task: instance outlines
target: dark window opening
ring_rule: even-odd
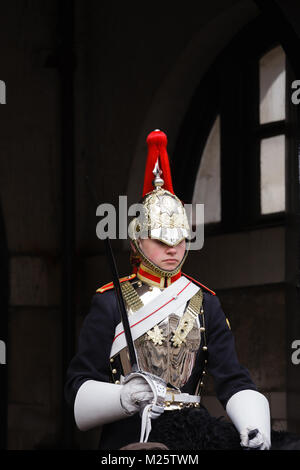
[[[286,98],[286,60],[284,52],[275,37],[271,37],[262,20],[258,19],[243,30],[218,57],[201,82],[193,98],[181,130],[172,162],[176,192],[185,203],[204,203],[206,232],[230,232],[253,229],[262,226],[283,224],[285,219],[285,196]]]

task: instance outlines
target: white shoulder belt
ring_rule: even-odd
[[[182,276],[167,288],[158,296],[129,316],[129,320],[133,341],[134,341],[146,332],[152,328],[178,309],[194,296],[198,292],[200,288],[190,280],[183,276]],[[122,323],[121,321],[116,327],[115,334],[111,350],[110,357],[116,356],[127,344]]]

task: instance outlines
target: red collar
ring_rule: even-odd
[[[161,288],[165,288],[169,286],[181,277],[181,271],[180,271],[176,274],[170,277],[162,276],[152,270],[143,264],[141,263],[139,266],[137,273],[137,277],[142,281],[149,285],[155,286]]]

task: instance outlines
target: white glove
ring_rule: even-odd
[[[134,377],[129,381],[123,385],[121,391],[120,396],[121,406],[129,416],[130,415],[142,410],[145,406],[151,403],[154,397],[153,391],[150,386],[145,379],[141,376],[137,377]]]
[[[226,412],[240,434],[241,440],[241,446],[254,449],[267,450],[271,447],[270,430],[270,414],[269,403],[265,396],[258,392],[253,390],[243,390],[236,393],[228,400],[226,407]],[[256,430],[258,430],[254,438],[249,437],[249,432]]]
[[[270,442],[265,435],[258,430],[259,429],[254,430],[250,427],[248,427],[243,430],[240,433],[241,440],[240,443],[241,446],[250,449],[264,450],[268,450],[270,447]],[[251,439],[251,434],[256,431],[255,435]]]
[[[154,395],[150,386],[144,378],[140,377],[132,377],[128,383],[124,383],[124,385],[120,385],[92,380],[87,380],[82,384],[77,393],[74,404],[74,416],[77,427],[83,432],[104,424],[127,418],[129,413],[130,414],[140,410],[150,402],[151,404]],[[164,409],[154,403],[151,407],[150,417],[154,419],[160,415]],[[121,400],[121,394],[124,401],[122,407]]]
[[[82,431],[86,431],[97,426],[123,419],[128,417],[121,405],[120,400],[120,393],[122,389],[121,385],[114,384],[92,380],[87,380],[82,384],[77,393],[74,404],[74,416],[77,427]]]
[[[152,374],[142,371],[138,371],[129,374],[124,378],[120,395],[120,403],[125,412],[130,415],[139,411],[141,416],[141,429],[140,442],[147,442],[151,429],[151,419],[157,419],[164,411],[164,401],[166,393],[166,384],[162,379]]]

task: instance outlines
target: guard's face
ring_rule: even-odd
[[[169,246],[162,242],[158,240],[146,238],[147,239],[140,239],[139,242],[141,249],[148,259],[161,268],[161,269],[170,271],[175,269],[179,264],[183,258],[185,253],[186,245],[185,240],[181,241],[178,245],[174,246]]]

